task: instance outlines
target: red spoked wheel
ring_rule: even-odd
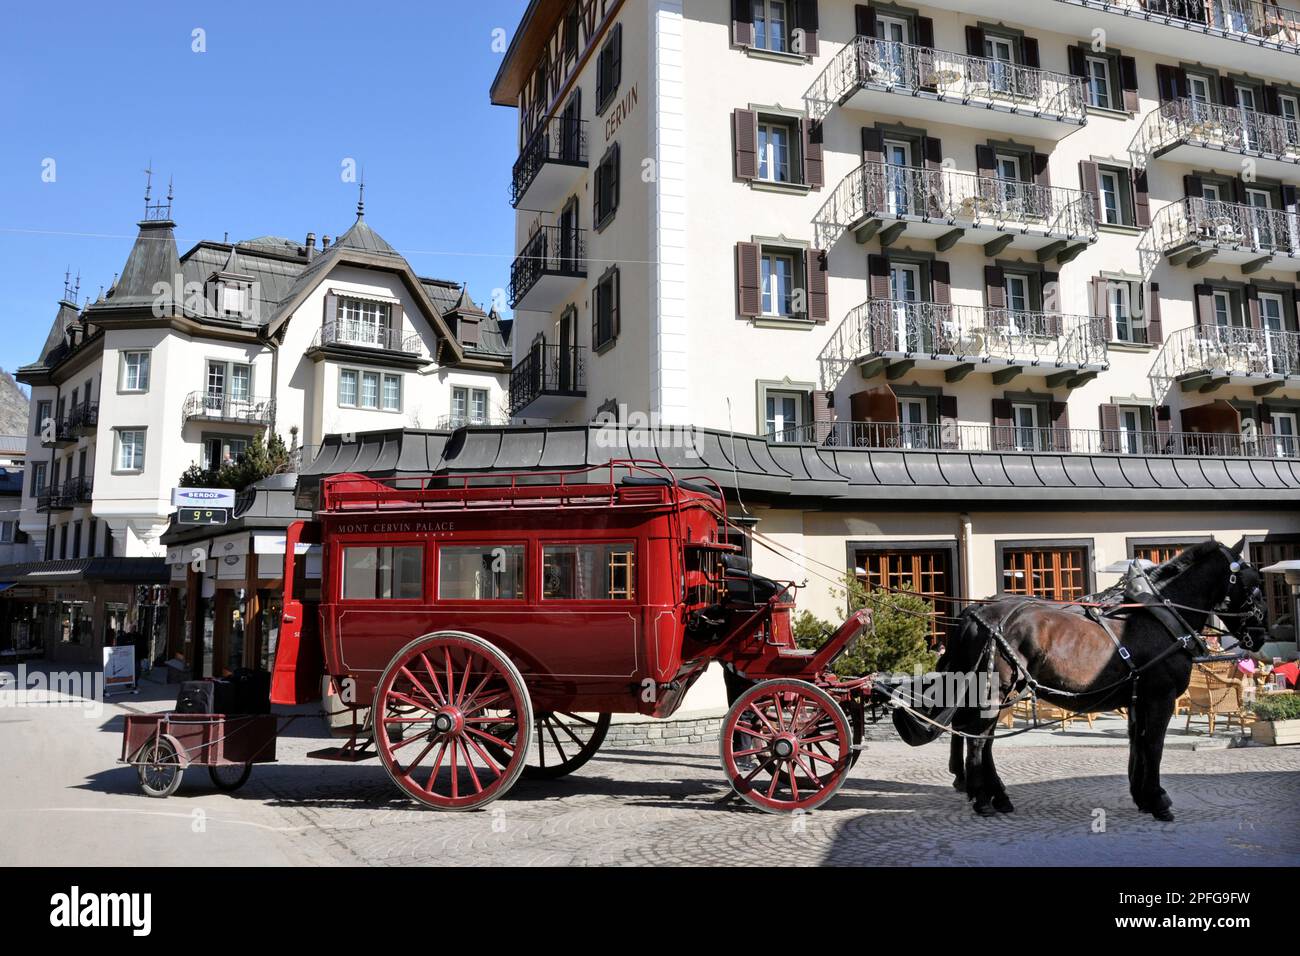
[[[374,697],[375,743],[381,763],[400,789],[425,805],[443,810],[467,810],[482,806],[508,792],[525,767],[533,725],[533,710],[522,676],[507,656],[485,640],[462,632],[439,632],[412,641],[395,656],[380,678]]]
[[[534,733],[523,774],[526,780],[554,780],[572,773],[587,763],[596,753],[604,741],[612,720],[610,713],[580,713],[543,711],[534,714]],[[498,752],[489,747],[490,752]]]
[[[723,768],[736,793],[752,805],[768,812],[808,811],[822,804],[837,792],[850,770],[852,731],[843,710],[827,692],[810,683],[792,678],[763,681],[748,689],[737,699],[722,722],[720,748]]]

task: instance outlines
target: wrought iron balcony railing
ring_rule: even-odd
[[[1263,256],[1300,254],[1300,215],[1290,211],[1261,208],[1249,205],[1190,197],[1163,207],[1155,216],[1149,231],[1140,244],[1144,262],[1150,268],[1153,259],[1191,245],[1210,246],[1253,252]]]
[[[509,424],[508,418],[492,413],[486,413],[482,415],[466,414],[453,414],[445,415],[439,418],[436,426],[437,430],[453,430],[464,427],[489,426],[504,426]]]
[[[1056,453],[1108,455],[1279,458],[1300,457],[1300,440],[1295,437],[1241,433],[1183,432],[1115,429],[1111,430],[997,425],[835,421],[808,424],[767,434],[769,442],[813,444],[831,447],[873,450]]]
[[[1199,325],[1179,330],[1167,338],[1152,367],[1151,380],[1160,395],[1178,380],[1199,374],[1224,377],[1277,379],[1300,376],[1300,333],[1235,326]]]
[[[91,501],[93,496],[93,479],[79,477],[70,479],[58,484],[46,485],[36,494],[36,507],[38,512],[68,510]]]
[[[585,167],[588,162],[588,121],[560,115],[555,117],[531,137],[515,163],[513,169],[511,193],[511,204],[517,206],[545,165],[551,163]]]
[[[1081,125],[1087,121],[1085,90],[1082,78],[1022,66],[996,59],[967,55],[858,35],[835,55],[804,96],[811,115],[819,121],[855,91],[867,87],[932,94],[938,99],[963,104],[985,105]]]
[[[509,294],[511,307],[515,307],[544,275],[573,276],[586,276],[586,235],[584,229],[561,226],[542,226],[529,238],[522,251],[512,264]]]
[[[1236,106],[1227,106],[1183,98],[1168,102],[1147,116],[1130,146],[1134,162],[1144,166],[1148,159],[1180,144],[1199,146],[1221,151],[1275,158],[1291,162],[1300,162],[1300,124],[1289,122],[1282,117]]]
[[[855,362],[873,354],[890,353],[953,357],[953,361],[994,361],[1068,367],[1105,366],[1107,362],[1107,330],[1104,318],[1043,312],[894,300],[871,300],[853,309],[835,330],[819,356],[824,384],[832,388]]]
[[[271,424],[274,414],[274,400],[267,398],[237,397],[229,394],[203,391],[190,392],[184,403],[183,413],[185,420],[205,420],[232,423],[243,423],[262,426]]]
[[[312,343],[312,348],[328,346],[356,347],[370,349],[378,349],[415,355],[424,353],[424,344],[419,334],[402,328],[391,328],[381,323],[344,319],[325,322],[317,332]]]
[[[1068,239],[1094,240],[1098,233],[1093,195],[1080,190],[986,177],[947,168],[904,167],[883,163],[864,163],[852,171],[839,183],[816,217],[822,242],[832,241],[847,228],[869,218],[912,218],[975,228],[1019,228]]]
[[[538,344],[531,347],[525,357],[512,369],[510,383],[510,416],[518,415],[539,397],[546,394],[577,395],[585,393],[585,349],[578,346],[565,346]]]
[[[1181,28],[1206,28],[1227,34],[1254,38],[1280,47],[1300,45],[1300,13],[1279,5],[1273,0],[1092,0],[1091,5],[1143,19],[1170,21],[1170,25]]]
[[[99,403],[95,401],[85,401],[72,409],[68,416],[67,422],[69,429],[84,432],[93,430],[97,427],[99,414]]]

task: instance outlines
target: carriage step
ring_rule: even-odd
[[[349,763],[362,761],[378,756],[371,748],[372,741],[366,741],[363,745],[357,746],[330,747],[307,753],[307,758]]]
[[[816,654],[816,649],[803,648],[782,647],[778,649],[778,656],[784,658],[799,659],[810,658]]]

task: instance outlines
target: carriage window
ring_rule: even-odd
[[[359,600],[388,599],[418,599],[422,596],[423,546],[402,547],[349,547],[344,549],[343,568],[343,598]]]
[[[634,600],[635,546],[632,542],[567,545],[546,545],[543,549],[543,599],[554,600]]]
[[[443,546],[439,553],[439,598],[453,600],[521,600],[524,596],[524,549],[522,545],[475,545],[471,546]]]

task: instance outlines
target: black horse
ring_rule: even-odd
[[[1143,598],[1142,575],[1132,580],[1120,602],[1146,601],[1143,607],[1114,610],[1099,623],[1100,613],[1016,596],[965,609],[958,629],[936,666],[939,672],[966,675],[995,673],[1005,700],[1037,685],[1037,696],[1067,710],[1082,713],[1129,708],[1129,792],[1138,808],[1160,820],[1172,820],[1171,801],[1159,780],[1164,739],[1177,699],[1188,686],[1198,639],[1211,614],[1217,612],[1245,650],[1257,650],[1266,638],[1261,574],[1241,558],[1244,541],[1231,548],[1212,540],[1190,547],[1144,576],[1153,595]],[[953,734],[950,764],[956,788],[966,792],[977,814],[986,815],[1014,810],[993,762],[992,741],[997,705],[982,708],[961,700],[956,707],[942,700],[916,709],[930,719],[970,735],[963,763],[963,736]],[[915,747],[936,739],[943,731],[898,707],[893,721],[903,739]]]

